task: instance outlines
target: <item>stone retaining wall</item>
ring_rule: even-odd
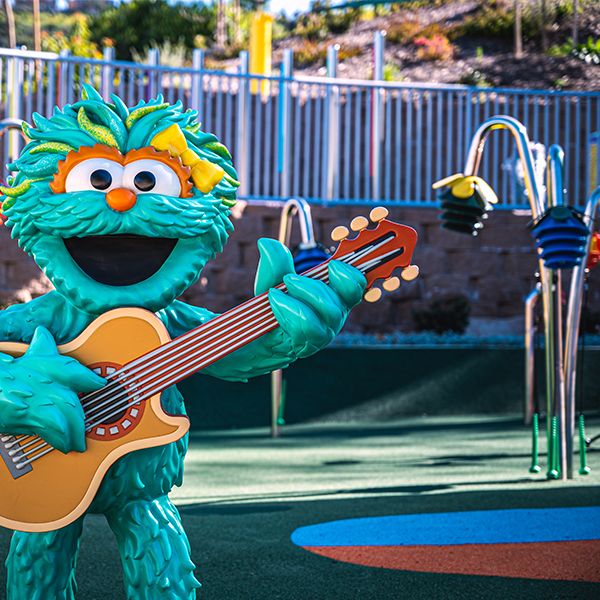
[[[480,236],[475,238],[441,230],[437,210],[424,208],[400,208],[391,210],[391,218],[414,227],[419,232],[419,240],[413,261],[421,268],[421,275],[416,281],[402,284],[400,290],[390,294],[386,293],[378,303],[360,305],[351,315],[345,330],[371,333],[413,329],[412,309],[444,294],[459,292],[465,294],[471,302],[473,322],[488,323],[487,333],[493,333],[496,326],[503,333],[520,333],[524,298],[533,287],[536,261],[531,239],[527,230],[528,216],[518,216],[506,211],[497,211],[492,214]],[[224,252],[208,265],[200,281],[184,295],[184,300],[216,311],[224,311],[251,296],[258,255],[255,241],[260,237],[277,237],[280,213],[276,208],[256,207],[244,208],[241,218],[235,219],[235,230]],[[0,233],[0,302],[26,301],[51,288],[33,262],[19,249],[3,227]],[[366,214],[366,207],[343,207],[329,208],[313,207],[316,238],[324,243],[329,241],[329,234],[336,225],[347,224],[356,214]],[[600,307],[600,272],[591,280],[589,307]],[[295,229],[292,244],[298,243],[298,233]]]

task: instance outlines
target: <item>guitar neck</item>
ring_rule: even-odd
[[[278,324],[271,309],[267,293],[265,292],[220,315],[198,327],[172,340],[166,344],[124,366],[119,377],[126,384],[129,377],[135,378],[137,390],[145,397],[161,392],[168,387],[205,368],[278,327]],[[328,277],[327,261],[301,274],[327,283]],[[286,292],[285,284],[280,284],[276,288]]]

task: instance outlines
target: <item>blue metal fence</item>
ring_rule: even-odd
[[[0,49],[0,116],[29,120],[33,111],[48,115],[54,106],[76,101],[82,81],[92,82],[106,97],[115,92],[131,105],[160,93],[170,102],[181,100],[184,105],[198,110],[204,129],[215,132],[231,150],[242,182],[241,196],[246,198],[275,199],[300,196],[318,203],[383,202],[425,207],[436,201],[430,185],[436,180],[462,169],[470,138],[480,122],[495,114],[510,114],[525,123],[532,140],[548,146],[553,143],[561,144],[566,151],[565,180],[572,202],[580,205],[588,194],[594,174],[599,172],[600,153],[593,151],[593,141],[600,130],[600,93],[482,88],[455,85],[420,84],[292,76],[292,54],[287,52],[279,77],[259,77],[248,74],[247,54],[243,53],[236,73],[206,70],[202,51],[195,51],[191,67],[179,68],[161,65],[158,51],[150,52],[148,65],[112,60],[112,50],[107,48],[101,61],[70,56]],[[514,183],[515,179],[507,167],[514,152],[509,136],[496,135],[485,157],[482,172],[500,196],[501,208],[525,208],[529,206]]]

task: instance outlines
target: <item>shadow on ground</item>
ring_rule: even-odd
[[[309,553],[291,543],[290,536],[297,527],[344,518],[398,514],[512,508],[582,506],[596,504],[600,496],[600,487],[552,488],[537,490],[429,493],[429,489],[405,487],[401,498],[383,493],[380,497],[286,502],[258,501],[242,504],[220,503],[195,504],[181,507],[182,517],[192,545],[194,558],[203,587],[200,597],[206,600],[289,600],[324,599],[328,600],[437,599],[511,598],[516,599],[591,599],[600,597],[600,585],[581,582],[545,581],[492,577],[417,573],[377,569],[341,563]],[[86,521],[78,572],[79,598],[86,600],[123,600],[122,579],[116,545],[103,517],[89,516]],[[8,547],[9,531],[0,530],[0,553],[4,554]],[[0,585],[5,586],[5,575],[1,574]]]

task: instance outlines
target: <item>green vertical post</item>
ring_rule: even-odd
[[[580,465],[579,474],[584,475],[589,474],[591,470],[587,464],[587,451],[585,434],[584,415],[580,413],[578,421],[579,441]]]
[[[536,412],[532,418],[532,448],[531,465],[529,469],[529,473],[537,473],[541,471],[541,468],[539,464],[539,416]]]
[[[558,479],[560,475],[559,437],[558,424],[558,416],[553,416],[551,420],[550,433],[551,433],[548,448],[548,466],[547,479]]]

